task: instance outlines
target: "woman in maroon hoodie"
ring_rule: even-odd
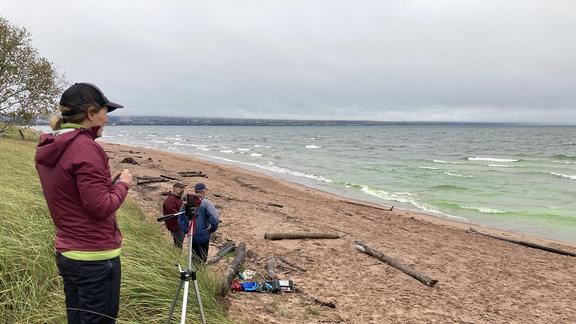
[[[103,149],[95,140],[102,135],[103,128],[108,122],[107,113],[123,106],[109,101],[95,85],[87,83],[76,83],[64,92],[60,101],[61,116],[50,121],[54,132],[49,134],[42,134],[36,152],[35,161],[43,191],[56,231],[55,244],[57,265],[64,282],[64,289],[66,300],[68,323],[114,323],[118,313],[121,275],[120,252],[122,237],[116,221],[115,213],[126,197],[128,190],[132,185],[132,176],[128,170],[122,171],[117,182],[112,182],[108,161],[108,157]]]

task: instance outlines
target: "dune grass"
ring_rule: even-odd
[[[0,141],[0,323],[62,323],[66,321],[62,280],[58,275],[55,263],[53,246],[54,230],[34,167],[33,157],[36,141],[32,139],[23,141],[4,136]],[[124,236],[122,251],[122,279],[120,309],[117,323],[159,323],[164,322],[179,281],[179,275],[176,264],[186,265],[185,255],[173,248],[170,243],[154,225],[146,221],[143,213],[134,201],[127,200],[117,214],[120,227]],[[206,269],[198,269],[198,279],[207,320],[213,323],[230,323],[217,298],[222,281]],[[198,308],[191,284],[188,307],[188,323],[199,322]],[[172,321],[180,320],[181,295]],[[17,131],[14,138],[19,138]]]

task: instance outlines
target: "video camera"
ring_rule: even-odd
[[[197,215],[197,211],[201,204],[202,200],[202,196],[198,195],[194,193],[190,193],[186,195],[186,197],[184,207],[184,213],[188,220],[190,220],[196,217]]]
[[[202,201],[202,196],[198,195],[194,193],[186,194],[186,197],[184,207],[184,211],[179,212],[174,214],[164,215],[157,217],[157,221],[160,222],[176,218],[181,215],[184,214],[189,221],[196,217],[197,213],[197,209],[200,205]]]

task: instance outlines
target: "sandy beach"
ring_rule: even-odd
[[[210,246],[210,255],[216,254],[219,245],[228,240],[246,243],[249,254],[244,268],[264,273],[267,258],[280,257],[304,270],[300,270],[280,262],[275,271],[281,279],[289,279],[304,290],[305,294],[230,293],[226,298],[231,318],[237,322],[260,323],[569,323],[576,320],[576,257],[565,256],[501,241],[471,232],[470,226],[482,232],[539,243],[576,253],[576,246],[442,219],[428,215],[396,209],[387,211],[377,206],[337,196],[232,166],[208,162],[184,155],[172,154],[155,150],[100,142],[110,156],[110,165],[113,172],[129,168],[134,176],[177,176],[176,171],[203,171],[209,178],[182,178],[189,186],[201,180],[209,189],[208,197],[219,209],[222,223]],[[161,192],[171,190],[172,182],[135,185],[129,195],[139,202],[152,222],[161,214]],[[434,287],[429,287],[400,271],[356,250],[353,243],[356,239],[438,281]],[[327,240],[265,240],[264,234],[275,232],[318,232],[339,234],[341,239]],[[217,272],[223,272],[229,261],[222,261],[212,268]],[[139,164],[119,163],[126,157],[133,157]],[[336,309],[324,306],[314,300],[335,303]],[[163,224],[157,222],[159,230],[165,231]]]

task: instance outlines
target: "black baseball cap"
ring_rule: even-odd
[[[62,95],[59,104],[72,109],[68,114],[75,114],[80,112],[84,112],[84,106],[91,104],[95,104],[101,107],[107,107],[109,112],[111,112],[118,108],[123,108],[124,106],[110,101],[97,86],[91,83],[76,83],[68,88]]]

